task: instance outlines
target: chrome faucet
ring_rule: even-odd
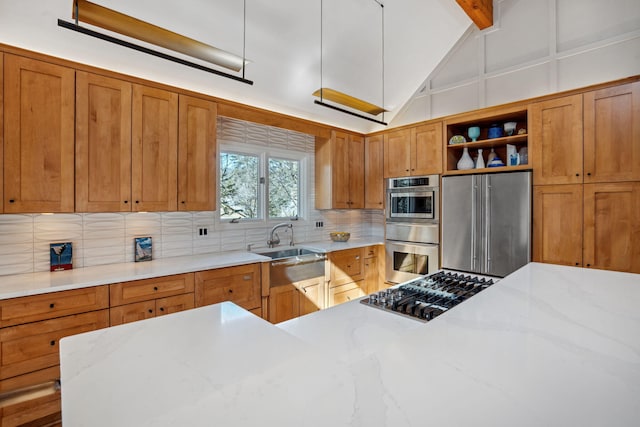
[[[293,246],[294,244],[293,223],[281,223],[276,225],[271,229],[270,236],[269,240],[267,240],[267,244],[269,248],[273,248],[276,245],[280,243],[280,239],[276,231],[277,229],[286,227],[291,229],[291,237],[289,245]]]

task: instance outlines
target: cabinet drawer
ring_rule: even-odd
[[[3,427],[56,425],[56,422],[61,423],[61,397],[60,390],[56,392],[22,402],[8,405],[1,409],[0,424]],[[0,381],[0,392],[8,392],[19,389],[49,382],[60,378],[60,372],[59,365],[46,369]]]
[[[110,285],[110,291],[111,307],[136,302],[189,293],[194,291],[194,277],[193,273],[184,274],[146,279]]]
[[[255,309],[261,307],[260,278],[260,264],[250,264],[248,265],[205,271],[196,273],[196,287],[195,296],[196,306],[201,306],[214,304],[226,301],[231,301],[248,310]]]
[[[371,246],[364,248],[364,257],[366,258],[370,258],[377,257],[380,246],[381,245],[374,245],[376,246]]]
[[[155,300],[151,300],[142,302],[127,304],[110,308],[110,325],[113,326],[137,321],[155,317],[156,315],[155,310],[156,304]]]
[[[163,298],[156,300],[156,316],[159,316],[169,314],[194,308],[194,293],[186,294]]]
[[[357,282],[349,283],[334,287],[329,289],[329,306],[332,306],[347,302],[361,297],[366,295],[366,291],[362,288],[366,285],[364,279]]]
[[[331,280],[330,287],[338,286],[343,284],[360,280],[364,278],[363,273],[363,265],[364,258],[363,256],[364,248],[355,248],[341,251],[332,252],[329,257],[331,264]]]
[[[0,327],[4,327],[54,318],[107,308],[109,303],[109,297],[107,285],[88,288],[56,292],[39,295],[15,298],[6,300],[0,302]]]
[[[0,379],[4,379],[53,366],[59,365],[59,340],[64,337],[98,329],[107,327],[109,323],[109,310],[101,310],[92,312],[80,314],[11,327],[0,330]]]

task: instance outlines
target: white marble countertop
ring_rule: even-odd
[[[43,272],[0,276],[0,300],[5,299],[94,286],[205,270],[259,262],[270,261],[270,258],[261,255],[257,252],[237,252],[217,253],[158,259],[152,261],[136,263],[132,262],[89,267],[57,272]],[[325,252],[384,243],[383,237],[364,237],[359,239],[354,239],[344,243],[335,243],[330,241],[312,242],[297,245],[297,246]],[[288,246],[280,246],[277,248],[288,248]]]
[[[640,420],[640,275],[532,263],[428,323],[417,322],[367,307],[356,301],[274,326],[228,303],[65,338],[61,341],[62,409],[64,426],[216,425],[233,426],[426,426],[638,426]]]

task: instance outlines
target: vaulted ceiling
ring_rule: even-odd
[[[251,86],[159,59],[58,27],[57,18],[71,20],[72,0],[30,0],[18,2],[0,0],[0,42],[14,45],[252,105],[360,132],[380,129],[380,125],[315,105],[312,93],[322,85],[387,108],[384,120],[389,123],[471,24],[471,20],[454,0],[384,0],[384,63],[382,47],[382,8],[374,0],[246,0],[246,23],[245,27],[243,0],[97,0],[93,2],[239,55],[245,54],[250,63],[246,66],[245,77],[255,82]]]

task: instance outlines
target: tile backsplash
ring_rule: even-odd
[[[153,237],[153,258],[159,258],[240,250],[245,250],[249,243],[255,249],[265,247],[272,224],[265,226],[246,224],[220,224],[215,221],[215,212],[152,212],[146,213],[100,213],[0,215],[0,276],[49,270],[50,254],[49,244],[53,242],[73,242],[73,268],[133,261],[133,237],[148,236]],[[369,235],[383,235],[384,217],[380,211],[335,211],[314,211],[310,220],[293,222],[294,239],[297,243],[329,239],[328,232],[338,230],[352,232],[352,238]],[[280,230],[281,245],[287,245],[290,238],[288,230]],[[207,228],[207,236],[199,236],[198,228]],[[316,221],[322,221],[325,225],[321,228],[315,227]]]
[[[269,232],[274,224],[243,222],[237,224],[219,223],[216,211],[202,212],[95,213],[47,214],[0,214],[0,276],[50,270],[50,242],[73,242],[73,268],[134,261],[134,237],[149,236],[153,237],[153,258],[161,258],[238,250],[246,250],[248,243],[255,249],[265,247]],[[369,210],[341,210],[319,211],[314,208],[313,167],[313,136],[228,118],[218,118],[218,140],[222,142],[270,145],[309,153],[309,170],[307,180],[310,184],[307,196],[307,218],[292,222],[295,242],[303,242],[329,240],[329,231],[350,231],[353,238],[367,235],[384,236],[384,216],[381,211]],[[282,246],[288,244],[290,238],[288,229],[279,231]],[[201,236],[197,231],[201,228],[207,228],[207,236]],[[315,228],[319,220],[325,225],[321,228]]]

